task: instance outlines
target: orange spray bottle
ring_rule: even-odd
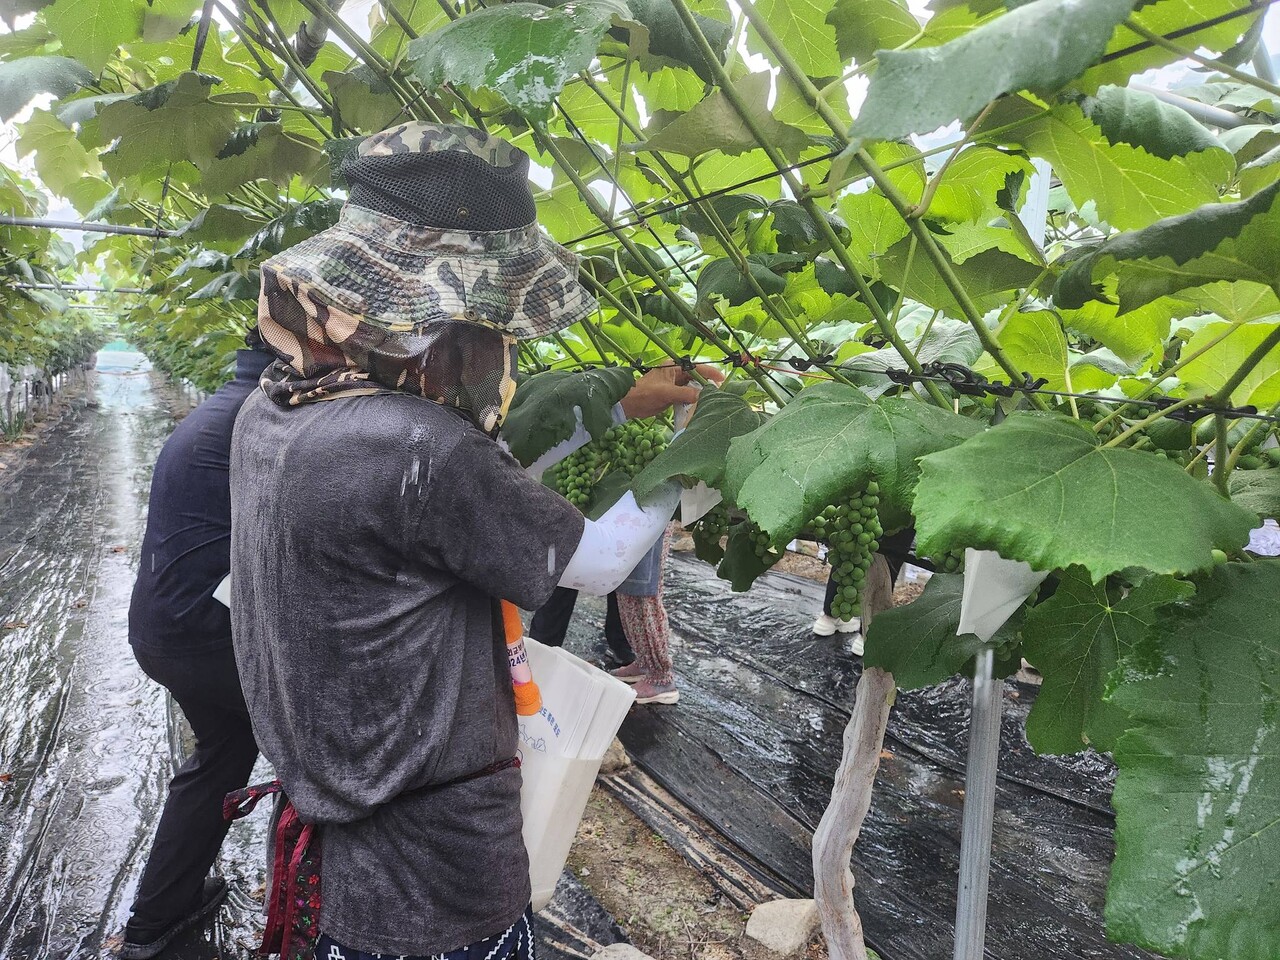
[[[540,692],[533,678],[527,651],[523,640],[524,630],[518,609],[510,601],[502,600],[501,605],[516,711],[519,716],[534,716],[543,707]]]

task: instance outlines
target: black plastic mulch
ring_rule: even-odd
[[[829,797],[861,664],[842,637],[814,637],[809,628],[821,602],[821,584],[773,573],[740,595],[690,555],[673,554],[665,601],[676,636],[675,658],[682,699],[678,705],[634,708],[620,737],[641,770],[709,823],[752,862],[758,876],[781,895],[812,896],[811,838]],[[1113,846],[1113,817],[1109,805],[1113,768],[1107,758],[1091,753],[1066,758],[1037,757],[1021,733],[1036,687],[1009,682],[1006,695],[990,893],[987,957],[996,958],[1135,958],[1153,955],[1105,940],[1101,912]],[[951,957],[969,708],[969,684],[959,678],[933,689],[900,694],[892,711],[873,803],[854,853],[855,896],[869,943],[886,960],[930,960]],[[596,604],[588,600],[571,644],[594,645],[600,616]]]

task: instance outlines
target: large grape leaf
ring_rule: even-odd
[[[837,0],[825,20],[835,28],[837,51],[842,60],[852,59],[864,65],[880,50],[891,50],[914,38],[921,29],[920,23],[903,0]]]
[[[318,142],[284,131],[280,123],[244,123],[239,126],[218,152],[215,158],[203,166],[201,188],[209,197],[230,193],[246,183],[261,180],[267,180],[286,188],[295,175],[311,182],[327,172],[328,162]]]
[[[581,409],[582,422],[592,437],[600,437],[613,425],[612,407],[627,394],[635,380],[634,370],[622,367],[576,371],[547,371],[530,377],[518,387],[502,429],[502,434],[514,457],[526,466],[557,444],[569,438],[575,432],[577,421],[574,408]]]
[[[329,70],[323,73],[321,79],[329,89],[332,100],[343,122],[353,128],[368,131],[382,130],[393,123],[402,113],[403,108],[390,86],[365,65],[346,71]]]
[[[890,398],[870,401],[859,389],[832,382],[804,390],[761,428],[731,441],[726,466],[726,485],[732,500],[779,543],[793,538],[807,521],[826,506],[876,480],[880,487],[880,514],[886,531],[909,526],[913,493],[919,470],[916,460],[925,454],[944,449],[973,436],[980,429],[975,422],[918,401]]]
[[[972,255],[967,255],[963,263],[952,262],[953,271],[963,284],[973,301],[981,310],[990,309],[1006,301],[1001,292],[1030,285],[1040,275],[1040,267],[999,247],[992,247]],[[911,256],[910,240],[904,239],[884,253],[878,260],[881,277],[887,283],[905,292],[909,298],[936,308],[951,316],[963,316],[963,311],[950,288],[930,258],[917,250],[915,256]]]
[[[983,146],[963,150],[947,168],[942,177],[928,209],[931,218],[955,221],[977,222],[985,214],[996,215],[997,194],[1004,188],[1009,177],[1018,173],[1031,174],[1032,166],[1026,158]]]
[[[188,72],[179,77],[128,99],[105,104],[99,111],[98,120],[102,134],[108,141],[118,138],[114,147],[102,157],[103,165],[114,180],[158,168],[162,171],[171,162],[186,160],[202,167],[211,163],[230,137],[236,124],[236,110],[233,104],[212,100],[208,92],[214,78]]]
[[[1141,230],[1117,235],[1074,262],[1061,275],[1055,288],[1055,303],[1073,308],[1101,296],[1094,284],[1095,279],[1118,273],[1118,297],[1121,314],[1181,289],[1222,280],[1247,280],[1274,288],[1280,285],[1280,181],[1245,200],[1227,203],[1212,203],[1186,214],[1163,220]]]
[[[663,115],[668,121],[634,149],[669,153],[691,157],[714,151],[737,156],[758,147],[758,143],[735,108],[722,91],[717,89],[689,111],[675,116]],[[772,145],[792,159],[809,143],[808,135],[775,119],[767,107],[770,79],[768,73],[752,73],[734,85]]]
[[[59,98],[67,96],[93,80],[93,75],[84,66],[69,58],[57,56],[30,56],[0,64],[0,121],[7,122],[19,113],[39,94],[50,93]]]
[[[1142,148],[1153,155],[1166,159],[1207,150],[1227,151],[1224,143],[1206,127],[1185,111],[1161,100],[1150,93],[1126,87],[1103,86],[1094,96],[1082,98],[1080,105],[1083,113],[1100,128],[1111,143],[1123,143]]]
[[[1046,387],[1051,390],[1067,390],[1069,357],[1067,338],[1056,315],[1052,311],[1039,310],[1016,313],[1010,317],[1000,332],[1000,343],[1007,357],[1019,371],[1047,381]],[[1008,380],[1008,376],[1000,365],[988,356],[976,370],[992,379]]]
[[[1180,214],[1219,199],[1219,186],[1228,179],[1235,165],[1225,149],[1208,149],[1168,158],[1122,141],[1113,143],[1099,126],[1075,104],[1062,104],[1008,135],[1033,154],[1049,161],[1077,206],[1093,200],[1099,217],[1120,230],[1145,227],[1162,217]]]
[[[725,462],[731,439],[758,429],[765,417],[737,395],[719,390],[706,390],[699,400],[697,408],[685,431],[676,437],[635,479],[633,486],[637,499],[642,501],[665,481],[674,477],[683,477],[706,482],[710,487],[719,488],[724,484]]]
[[[914,689],[939,683],[961,672],[985,644],[974,634],[958,634],[964,582],[964,575],[937,573],[928,580],[921,595],[910,603],[884,611],[875,618],[866,636],[864,665],[878,667],[892,673],[896,685],[903,689]],[[999,648],[1016,641],[1022,617],[1016,614],[993,636],[992,643]],[[1021,657],[1007,656],[997,664],[997,675],[1004,676],[1017,671],[1021,664]]]
[[[72,131],[48,111],[35,111],[30,120],[20,126],[21,135],[16,144],[18,158],[34,151],[36,170],[42,183],[56,194],[66,197],[84,176],[101,177],[102,169],[96,155],[86,150]]]
[[[1257,518],[1219,496],[1209,484],[1193,479],[1179,467],[1150,454],[1103,446],[1089,426],[1055,415],[1013,413],[1007,420],[962,444],[924,458],[914,501],[919,549],[929,557],[965,547],[995,550],[1008,559],[1025,561],[1038,571],[1081,565],[1097,579],[1131,566],[1169,574],[1201,569],[1212,564],[1211,549],[1236,550],[1246,542]],[[1178,523],[1168,523],[1169,504],[1178,504]]]
[[[43,17],[48,28],[62,42],[62,51],[86,66],[95,76],[100,74],[119,46],[139,38],[142,34],[145,6],[139,3],[121,3],[117,0],[58,0],[43,10]]]
[[[1238,470],[1233,472],[1229,479],[1229,493],[1234,502],[1264,518],[1280,519],[1280,469],[1263,469],[1261,470]]]
[[[1178,299],[1189,301],[1205,311],[1238,323],[1280,314],[1280,299],[1270,287],[1250,281],[1221,281],[1216,283],[1204,285],[1181,293]]]
[[[807,76],[818,78],[837,77],[843,72],[844,66],[841,54],[837,50],[836,32],[827,20],[836,0],[756,0],[755,9],[768,22],[769,26]],[[753,48],[768,56],[768,51],[753,27],[749,32]]]
[[[1121,683],[1111,700],[1129,714],[1128,730],[1113,750],[1119,771],[1112,802],[1117,814],[1116,850],[1106,904],[1107,935],[1172,955],[1203,960],[1272,960],[1280,954],[1280,910],[1276,909],[1280,877],[1280,646],[1280,560],[1218,566],[1189,602],[1166,608],[1154,630],[1162,660],[1157,674]]]
[[[555,99],[569,79],[589,66],[614,16],[628,18],[629,10],[621,0],[582,0],[552,10],[533,3],[513,3],[472,12],[437,31],[410,42],[407,54],[414,74],[432,91],[445,82],[493,90],[532,120],[545,122]]]
[[[1192,585],[1168,576],[1150,576],[1127,593],[1105,579],[1095,584],[1082,568],[1072,567],[1064,573],[1053,596],[1030,610],[1023,628],[1023,654],[1041,673],[1044,679],[1026,724],[1027,739],[1039,753],[1072,754],[1089,745],[1108,751],[1125,728],[1125,713],[1105,699],[1108,679],[1121,660],[1145,637],[1161,607],[1192,595]]]
[[[1178,36],[1175,43],[1191,51],[1203,47],[1218,53],[1228,51],[1248,31],[1254,18],[1265,14],[1265,6],[1252,16],[1239,16],[1216,23],[1219,18],[1248,7],[1237,0],[1157,0],[1136,5],[1132,19],[1156,34],[1165,36],[1204,24],[1209,25]],[[1106,54],[1114,58],[1087,70],[1078,83],[1079,89],[1094,89],[1103,84],[1125,85],[1132,75],[1179,60],[1180,54],[1144,42],[1142,37],[1126,29],[1117,29],[1107,46]]]
[[[913,133],[926,133],[957,120],[968,121],[999,96],[1025,89],[1047,94],[1060,90],[1097,60],[1117,27],[1130,13],[1135,0],[1033,0],[941,46],[882,53],[864,104],[851,129],[854,137],[872,139],[899,139]]]
[[[1131,362],[1140,361],[1160,350],[1169,335],[1170,325],[1174,317],[1188,311],[1186,305],[1169,298],[1160,298],[1119,316],[1116,305],[1099,300],[1090,301],[1074,309],[1059,309],[1063,325],[1105,345],[1122,358]]]
[[[849,226],[850,233],[849,253],[862,274],[872,279],[880,279],[879,259],[893,246],[907,236],[909,227],[887,198],[876,189],[857,194],[847,194],[839,199],[839,212]]]
[[[1197,331],[1183,349],[1184,355],[1191,357],[1227,331],[1232,331],[1230,336],[1199,356],[1188,361],[1180,370],[1180,379],[1191,389],[1214,394],[1232,377],[1245,360],[1277,326],[1277,322],[1256,321],[1238,325],[1227,322],[1208,323]],[[1260,360],[1233,391],[1230,400],[1233,405],[1252,405],[1264,410],[1280,402],[1280,346],[1272,350]]]

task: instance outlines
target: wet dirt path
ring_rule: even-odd
[[[127,641],[127,612],[144,529],[152,466],[175,421],[151,388],[146,360],[138,353],[104,351],[90,380],[87,403],[78,400],[9,473],[0,489],[0,814],[0,959],[19,960],[108,957],[125,923],[172,772],[183,753],[181,714],[137,666]],[[259,941],[266,844],[266,809],[233,826],[222,851],[217,870],[232,881],[232,891],[215,927],[187,934],[165,955],[168,960],[250,960]],[[549,960],[585,956],[623,935],[583,888],[567,879],[539,923],[540,955]],[[269,769],[261,760],[255,776],[269,780]]]
[[[122,926],[170,768],[168,713],[162,690],[149,682],[135,664],[125,639],[127,610],[143,523],[151,463],[172,424],[152,401],[142,358],[135,354],[113,354],[93,379],[97,405],[71,413],[31,450],[17,477],[0,491],[0,616],[5,624],[0,643],[0,773],[7,774],[0,805],[0,957],[69,957],[95,954],[103,940]]]

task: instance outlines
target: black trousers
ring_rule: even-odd
[[[529,627],[529,635],[540,642],[552,646],[562,646],[576,603],[578,591],[563,587],[556,587],[547,602],[535,612]],[[631,664],[635,657],[622,625],[615,594],[610,592],[607,597],[607,610],[605,626],[605,638],[611,655],[621,665]]]
[[[914,527],[905,530],[882,539],[878,552],[887,560],[892,586],[895,582],[902,567],[908,560],[913,546],[915,535]],[[831,615],[831,607],[836,595],[837,588],[833,580],[829,575],[824,600],[823,613]]]
[[[193,729],[197,746],[173,778],[148,860],[140,881],[125,938],[134,943],[151,943],[177,922],[196,910],[202,902],[203,881],[209,874],[229,826],[221,814],[224,795],[248,784],[258,752],[231,647],[216,651],[176,656],[157,656],[135,649],[135,658],[147,675],[170,690]]]

